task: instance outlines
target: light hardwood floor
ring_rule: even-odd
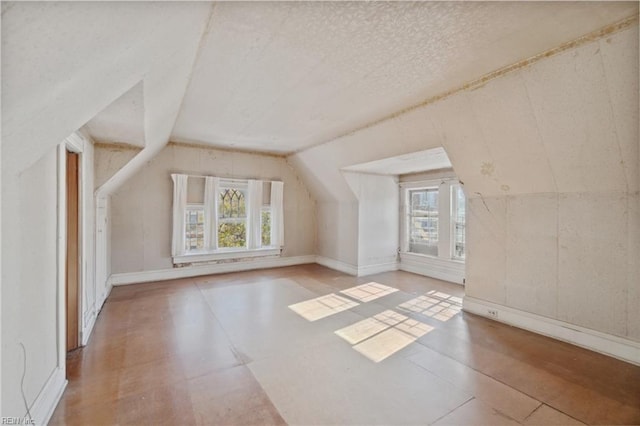
[[[264,424],[549,424],[640,424],[640,367],[460,311],[461,286],[398,271],[356,279],[314,264],[302,266],[136,285],[114,288],[99,316],[88,346],[68,355],[69,384],[50,424],[96,425],[101,424],[204,424],[227,425]]]

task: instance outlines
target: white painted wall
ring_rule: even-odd
[[[97,189],[110,179],[114,175],[127,163],[140,152],[140,148],[127,145],[117,144],[108,144],[98,143],[94,145],[95,147],[95,168],[94,187]]]
[[[2,334],[3,371],[2,392],[3,416],[25,416],[26,409],[22,398],[20,384],[24,364],[21,343],[25,345],[27,353],[24,392],[33,418],[39,422],[45,421],[54,407],[65,380],[64,373],[64,342],[64,293],[60,291],[64,284],[65,241],[64,212],[60,215],[59,205],[64,206],[65,195],[64,188],[59,199],[59,182],[64,186],[65,164],[64,149],[56,146],[19,175],[6,174],[2,193],[4,201],[11,200],[14,208],[4,211],[5,227],[10,222],[12,231],[3,238],[3,282],[13,284],[3,287]],[[80,191],[80,247],[82,254],[80,262],[80,295],[79,300],[81,311],[79,320],[82,342],[86,341],[97,315],[94,270],[93,146],[91,141],[83,135],[76,133],[74,145],[82,151],[80,161],[81,186]]]
[[[351,172],[342,172],[358,201],[358,268],[364,271],[371,270],[376,266],[394,270],[397,259],[399,240],[399,189],[397,177]]]
[[[332,260],[344,263],[351,268],[357,268],[358,260],[358,204],[356,201],[352,202],[329,202],[323,201],[317,203],[317,210],[318,214],[317,219],[318,224],[317,233],[317,255]]]
[[[3,416],[24,416],[26,411],[22,400],[20,382],[23,371],[23,354],[19,343],[23,343],[27,352],[27,368],[24,385],[27,403],[31,406],[58,364],[57,341],[57,207],[57,151],[55,146],[16,179],[3,179],[3,196],[12,194],[13,208],[3,211],[4,229],[12,231],[4,234],[3,241],[2,350],[2,400]]]
[[[77,133],[83,140],[83,150],[80,158],[81,178],[80,198],[81,206],[80,224],[81,228],[81,248],[83,255],[81,267],[81,306],[82,310],[81,317],[81,345],[86,344],[102,304],[97,298],[97,290],[95,276],[96,255],[95,250],[96,238],[96,204],[94,194],[94,147],[93,142],[89,136],[81,133]]]
[[[170,252],[171,238],[171,210],[173,189],[170,174],[177,173],[271,180],[282,180],[284,184],[285,243],[282,257],[309,255],[315,254],[315,240],[316,218],[315,203],[304,185],[283,157],[216,150],[208,148],[170,144],[111,196],[112,235],[111,242],[112,273],[119,273],[172,269],[172,260]]]
[[[325,209],[319,217],[319,231],[333,236],[338,233],[337,222],[329,219],[341,213],[338,206],[351,200],[346,181],[338,179],[338,171],[343,167],[443,145],[468,196],[467,293],[472,297],[633,340],[640,341],[640,274],[638,265],[640,256],[639,174],[638,91],[638,23],[630,27],[544,58],[470,89],[400,115],[328,143],[297,153],[291,159]],[[349,256],[340,250],[353,236],[342,236],[339,244],[319,244],[319,250],[326,250],[325,256],[344,261]]]
[[[3,136],[5,153],[11,160],[7,167],[19,171],[30,165],[51,147],[79,128],[140,81],[144,81],[145,107],[145,138],[155,140],[157,132],[161,133],[172,127],[171,115],[177,115],[174,92],[184,93],[192,63],[189,58],[193,59],[211,7],[207,2],[180,3],[92,2],[69,3],[61,2],[18,3],[2,8],[2,50]],[[152,126],[155,134],[147,134]]]
[[[179,108],[200,39],[211,9],[210,3],[66,3],[62,2],[18,3],[2,6],[2,230],[2,272],[2,416],[22,416],[26,412],[19,391],[22,357],[18,342],[23,341],[27,347],[29,369],[25,378],[25,387],[28,403],[55,404],[61,382],[50,380],[52,361],[59,362],[50,342],[56,335],[56,318],[51,316],[51,309],[59,302],[56,296],[56,189],[55,146],[134,86],[143,82],[145,101],[144,121],[146,142],[160,145],[166,142]],[[89,312],[83,312],[83,320],[89,330],[93,310],[97,311],[99,303],[91,303],[94,296],[90,285],[84,303]],[[83,263],[84,278],[90,279],[94,273],[88,256]],[[85,208],[93,190],[90,182],[83,192]],[[32,210],[24,213],[19,206],[30,206]],[[84,243],[86,248],[92,244],[89,240]],[[39,413],[44,416],[49,407]],[[85,218],[91,220],[90,212]]]

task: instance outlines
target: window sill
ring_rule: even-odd
[[[278,248],[269,247],[263,248],[249,250],[245,249],[225,249],[213,251],[196,251],[173,257],[173,261],[174,265],[177,264],[194,263],[233,259],[238,259],[258,257],[280,255],[281,250]]]
[[[441,258],[429,255],[404,252],[400,252],[400,260],[399,269],[406,271],[431,277],[459,284],[464,284],[465,280],[465,264],[462,260]]]
[[[400,252],[400,256],[406,258],[418,260],[422,259],[427,260],[432,259],[438,261],[452,262],[464,265],[465,261],[464,259],[454,258],[444,258],[425,254],[409,252]]]

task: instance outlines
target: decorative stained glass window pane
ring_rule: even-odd
[[[245,196],[244,192],[238,189],[228,188],[220,190],[219,217],[222,218],[246,218],[246,213]]]

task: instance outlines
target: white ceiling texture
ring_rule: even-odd
[[[638,2],[224,2],[215,4],[207,29],[199,42],[199,50],[170,140],[242,150],[289,154],[329,141],[476,79],[488,73],[530,57],[637,13]],[[139,86],[89,122],[88,129],[95,139],[142,145],[140,101],[141,94]],[[120,131],[107,130],[119,125]]]
[[[172,136],[172,140],[259,151],[291,153],[329,140],[491,72],[554,47],[637,12],[637,3],[548,2],[262,2],[258,3],[230,2],[216,4],[209,32],[203,44]]]

